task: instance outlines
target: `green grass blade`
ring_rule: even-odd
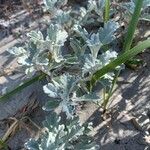
[[[24,83],[16,87],[16,88],[9,92],[1,96],[0,97],[0,101],[8,99],[8,98],[17,93],[21,91],[25,88],[38,81],[43,79],[43,77],[44,79],[46,75],[44,74],[45,75],[42,74],[41,76],[41,74],[37,76],[24,82]]]
[[[0,149],[3,150],[8,150],[8,146],[7,145],[4,141],[0,139]]]
[[[131,46],[133,39],[137,24],[138,24],[138,22],[141,12],[141,10],[143,3],[144,0],[137,0],[136,3],[136,4],[133,15],[132,16],[131,21],[130,21],[127,33],[125,37],[125,41],[123,46],[123,50],[126,51],[130,49],[131,47]]]
[[[115,68],[123,63],[124,63],[139,53],[145,49],[150,47],[150,39],[149,39],[147,40],[146,40],[142,42],[141,42],[136,46],[130,50],[124,52],[122,55],[118,56],[118,58],[114,60],[107,65],[102,68],[95,73],[94,74],[90,82],[90,88],[92,88],[99,79],[104,75],[109,72],[114,70]]]
[[[129,24],[128,30],[126,35],[125,40],[123,47],[123,50],[126,51],[130,49],[131,47],[131,46],[133,39],[137,24],[138,24],[138,20],[140,16],[142,6],[143,2],[143,0],[139,0],[141,1],[137,1],[136,4],[133,15]],[[104,98],[103,107],[104,105],[104,110],[106,110],[107,105],[109,101],[109,100],[113,93],[113,89],[117,80],[118,76],[120,71],[119,70],[116,74],[116,76],[115,76],[113,81],[109,92],[106,98]],[[106,13],[107,11],[107,7],[108,7],[106,3]],[[105,20],[107,21],[107,16]],[[92,88],[91,86],[90,88]]]
[[[110,0],[105,0],[105,7],[104,20],[105,23],[109,21],[110,11]]]
[[[117,81],[118,77],[120,73],[120,70],[118,70],[115,75],[111,85],[110,89],[106,98],[105,98],[103,103],[104,111],[106,110],[107,105],[109,101],[109,100],[113,94],[115,85]]]

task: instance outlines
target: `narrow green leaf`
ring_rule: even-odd
[[[131,21],[130,21],[127,33],[125,37],[125,41],[123,46],[123,50],[126,51],[130,49],[131,47],[131,43],[132,45],[133,37],[136,29],[137,23],[138,25],[138,20],[140,16],[141,12],[141,9],[143,5],[143,0],[137,0],[136,3],[136,4],[133,15],[132,16]]]
[[[25,88],[38,81],[43,79],[43,77],[44,79],[46,75],[44,74],[45,75],[41,74],[43,75],[39,74],[41,75],[36,76],[33,78],[26,81],[22,84],[16,87],[16,88],[9,92],[1,96],[0,97],[0,101],[5,100],[19,92],[20,92]]]
[[[120,73],[120,70],[117,70],[117,71],[112,82],[110,89],[107,96],[104,100],[103,102],[104,110],[106,110],[107,105],[110,99],[113,94],[115,85],[117,81],[118,77]]]
[[[124,63],[130,59],[134,56],[141,52],[143,50],[150,47],[150,39],[149,39],[147,40],[146,40],[140,43],[136,46],[130,50],[126,51],[116,59],[115,60],[111,62],[107,65],[102,68],[95,73],[94,74],[91,80],[90,87],[94,87],[92,86],[104,75],[109,72],[114,70],[115,68],[123,63]]]
[[[3,150],[8,150],[8,146],[7,145],[4,141],[0,139],[0,149]]]
[[[110,9],[110,0],[105,0],[105,14],[104,19],[105,23],[109,21]]]

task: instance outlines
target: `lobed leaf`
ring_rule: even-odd
[[[95,144],[96,143],[92,141],[90,137],[85,135],[86,131],[86,128],[80,124],[79,119],[78,117],[68,120],[68,124],[67,122],[65,125],[60,122],[60,117],[59,117],[54,113],[52,113],[50,117],[47,117],[43,124],[44,124],[44,131],[41,133],[39,138],[37,139],[30,139],[25,145],[26,148],[30,150],[70,150],[68,149],[76,150],[79,148],[81,148],[83,150],[98,150],[99,146]]]

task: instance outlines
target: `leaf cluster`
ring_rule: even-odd
[[[43,123],[44,128],[37,139],[30,139],[25,145],[26,148],[30,150],[80,150],[98,150],[99,147],[93,141],[90,136],[87,135],[87,134],[92,128],[90,124],[84,126],[80,124],[79,119],[80,118],[76,117],[67,121],[67,122],[65,125],[61,123],[61,118],[55,113],[54,113],[50,115],[52,116],[46,117],[46,119]]]
[[[84,101],[89,102],[100,103],[103,97],[93,88],[97,82],[101,87],[101,89],[111,94],[116,78],[115,71],[119,71],[123,68],[121,65],[130,58],[139,53],[143,49],[149,47],[149,40],[145,41],[141,45],[134,48],[120,56],[119,57],[115,49],[113,48],[117,40],[116,33],[119,28],[119,24],[112,19],[103,23],[104,17],[105,0],[89,0],[86,7],[64,9],[67,4],[67,0],[44,0],[45,8],[52,16],[50,21],[46,21],[48,25],[46,35],[40,31],[33,31],[28,34],[28,41],[23,47],[14,47],[8,50],[12,54],[16,56],[20,65],[25,68],[25,73],[30,77],[37,73],[41,73],[49,77],[48,83],[43,86],[43,91],[49,96],[49,100],[43,107],[44,110],[49,111],[55,110],[55,108],[58,108],[66,114],[67,118],[67,123],[62,125],[59,115],[53,114],[46,118],[45,122],[43,124],[44,130],[37,139],[30,139],[25,145],[27,149],[32,150],[76,150],[80,149],[87,150],[94,150],[98,147],[86,136],[85,139],[85,127],[79,124],[79,119],[76,115],[77,107],[79,103]],[[89,30],[88,27],[97,22],[103,22],[95,29]]]

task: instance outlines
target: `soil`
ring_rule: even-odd
[[[79,113],[80,118],[81,122],[93,122],[94,129],[91,133],[95,140],[100,146],[100,150],[150,150],[150,51],[148,50],[137,56],[144,61],[143,66],[135,70],[126,69],[122,71],[118,80],[115,92],[112,97],[109,106],[108,113],[103,116],[101,108],[94,104],[89,103],[85,104],[83,109]],[[10,126],[14,123],[16,118],[19,122],[19,125],[15,128],[13,133],[8,134],[7,143],[10,149],[11,150],[24,150],[23,146],[26,140],[33,136],[35,136],[38,128],[37,126],[42,126],[41,122],[43,121],[47,113],[41,109],[46,100],[49,98],[43,93],[41,84],[44,85],[46,81],[42,81],[31,86],[27,88],[20,93],[12,97],[6,101],[0,102],[0,139],[7,133]],[[19,67],[16,60],[5,50],[21,42],[23,42],[24,38],[17,38],[10,34],[7,36],[3,37],[0,34],[0,63],[0,90],[2,94],[11,89],[22,82],[26,78],[23,72],[18,69]],[[29,27],[26,27],[26,32],[39,27],[39,18],[32,20],[32,16],[30,19]],[[145,30],[141,30],[142,33],[148,34],[147,29],[147,25],[145,28],[142,26]],[[4,68],[7,72],[2,72]],[[24,15],[27,13],[23,13]],[[25,118],[23,117],[28,116]],[[30,120],[31,118],[32,122]]]
[[[122,72],[118,82],[117,88],[114,94],[111,99],[112,102],[109,106],[109,112],[106,116],[106,120],[104,122],[103,119],[101,109],[91,104],[87,105],[84,111],[80,113],[81,120],[86,121],[92,121],[94,126],[94,131],[91,132],[100,146],[100,150],[144,150],[150,148],[150,141],[148,141],[150,137],[149,135],[150,123],[150,118],[149,114],[150,110],[150,91],[149,93],[150,87],[150,55],[149,51],[142,54],[141,55],[145,60],[147,62],[145,67],[143,67],[137,71],[127,69]]]

